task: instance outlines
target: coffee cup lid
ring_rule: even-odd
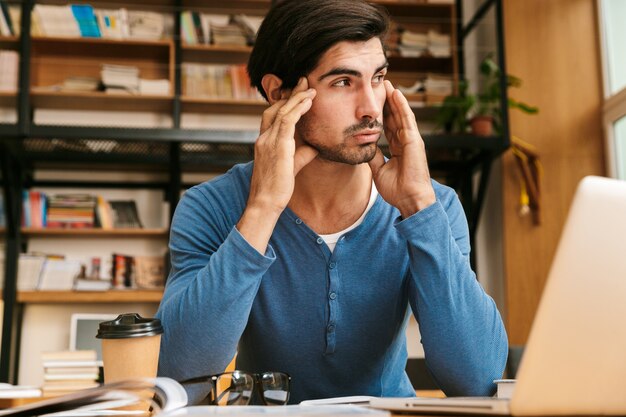
[[[100,322],[96,338],[105,339],[118,339],[151,336],[158,335],[163,333],[163,328],[160,320],[155,318],[144,318],[136,313],[120,314],[116,319],[110,321]]]

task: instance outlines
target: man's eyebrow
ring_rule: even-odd
[[[325,78],[330,76],[341,75],[351,75],[357,77],[362,77],[362,72],[350,68],[344,67],[336,67],[323,74],[318,78],[318,82],[323,80]],[[389,66],[389,64],[387,61],[376,69],[374,73],[377,73]]]

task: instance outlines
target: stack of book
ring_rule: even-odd
[[[450,35],[442,34],[432,30],[430,30],[427,35],[428,37],[428,49],[430,53],[433,57],[442,58],[446,58],[451,56],[451,39]]]
[[[445,97],[453,93],[454,82],[451,76],[429,74],[424,81],[424,89],[426,93],[426,105],[442,103]]]
[[[52,228],[93,228],[95,223],[95,214],[96,200],[94,196],[89,194],[60,194],[49,197],[46,226]]]
[[[6,50],[0,50],[0,91],[5,92],[17,92],[18,86],[18,72],[19,56],[16,51]]]
[[[258,91],[250,86],[250,80],[246,71],[245,65],[215,65],[184,63],[182,69],[182,81],[184,94],[191,97],[202,97],[222,99],[251,100],[263,100]]]
[[[419,57],[423,55],[427,50],[429,45],[428,42],[428,38],[427,34],[412,32],[408,30],[404,30],[400,36],[398,47],[399,52],[401,56],[406,57]]]
[[[103,64],[101,71],[101,79],[107,93],[114,93],[131,94],[139,92],[139,68],[134,66],[128,66],[107,64]]]
[[[95,77],[71,76],[64,79],[63,83],[60,89],[62,91],[67,91],[86,92],[97,91],[100,87],[100,79]]]
[[[42,352],[42,357],[44,372],[44,383],[42,387],[43,396],[56,396],[70,393],[85,389],[97,387],[100,377],[96,351],[92,350],[85,350],[81,351]]]

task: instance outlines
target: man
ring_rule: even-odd
[[[172,269],[158,314],[165,327],[161,349],[160,374],[179,379],[221,373],[237,352],[237,369],[253,372],[282,371],[292,375],[291,401],[346,395],[411,396],[415,393],[405,372],[407,358],[405,332],[409,305],[419,323],[427,364],[435,380],[448,395],[488,395],[495,389],[492,380],[501,376],[506,361],[507,341],[500,315],[475,278],[468,261],[469,243],[466,219],[454,191],[430,179],[423,143],[415,118],[404,96],[384,79],[388,67],[382,41],[388,26],[387,16],[377,8],[359,0],[291,0],[276,5],[266,16],[248,65],[251,81],[268,100],[256,146],[254,163],[236,166],[223,176],[188,190],[177,208],[171,232]],[[392,156],[386,161],[377,145],[383,126]]]

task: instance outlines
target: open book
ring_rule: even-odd
[[[26,417],[53,414],[57,417],[64,416],[101,416],[132,415],[145,416],[173,410],[186,406],[188,399],[184,388],[177,382],[169,378],[160,377],[151,379],[139,379],[115,382],[65,395],[21,406],[0,411],[0,416]]]

